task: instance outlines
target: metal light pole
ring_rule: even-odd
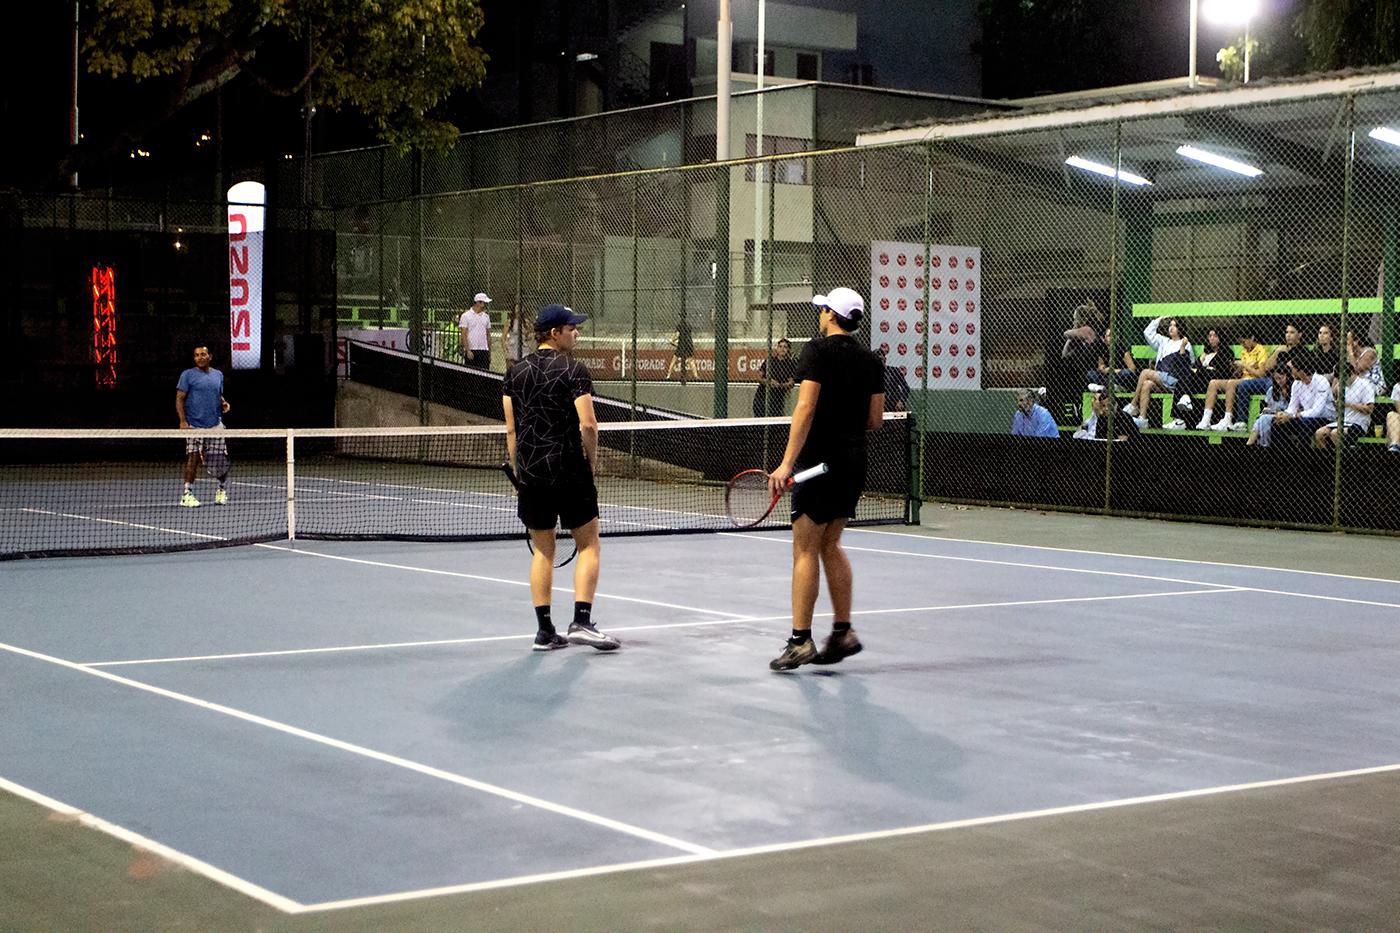
[[[71,91],[69,124],[69,140],[71,147],[70,158],[74,169],[69,176],[69,186],[75,192],[78,187],[78,174],[76,170],[78,154],[77,149],[80,140],[78,99],[79,91],[80,47],[80,3],[75,1],[73,8],[72,57]]]
[[[720,0],[717,28],[717,72],[716,161],[725,161],[730,158],[729,145],[732,39],[733,27],[730,12],[730,0]]]
[[[766,0],[758,0],[758,40],[756,62],[757,82],[756,111],[756,158],[764,155],[764,100],[766,52]],[[765,201],[763,195],[766,176],[771,167],[763,163],[754,163],[755,188],[754,195],[754,224],[753,228],[754,246],[754,272],[752,281],[756,290],[762,281],[763,257],[763,220]],[[749,321],[747,312],[744,320]]]
[[[1199,0],[1189,0],[1190,10],[1188,87],[1195,89],[1198,85],[1197,68],[1197,57],[1199,10]]]

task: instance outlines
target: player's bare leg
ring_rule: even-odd
[[[820,583],[821,558],[827,525],[819,525],[805,515],[801,515],[793,523],[793,568],[791,593],[792,611],[792,635],[779,657],[770,662],[770,669],[777,671],[791,670],[803,664],[810,663],[816,655],[816,648],[810,636],[811,622]]]
[[[847,522],[844,518],[828,523],[823,537],[821,557],[833,609],[833,629],[812,663],[819,664],[833,664],[862,650],[862,646],[851,624],[853,593],[853,570],[839,540]]]
[[[592,621],[592,603],[596,590],[600,567],[599,520],[595,518],[572,532],[577,552],[574,575],[575,612],[573,620],[569,627],[568,636],[569,643],[589,646],[604,652],[620,648],[620,641],[615,637],[599,631]]]

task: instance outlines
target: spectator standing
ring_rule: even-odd
[[[492,300],[485,292],[475,294],[473,305],[459,317],[459,331],[465,364],[475,368],[489,370],[491,365],[490,334],[490,319],[487,307]]]
[[[502,342],[503,356],[507,370],[517,361],[527,354],[526,323],[518,307],[512,307],[508,314],[502,330]]]
[[[786,415],[786,394],[794,384],[797,363],[790,356],[790,343],[785,337],[775,342],[773,353],[762,365],[753,404],[753,413],[757,417]]]
[[[909,394],[909,387],[904,374],[898,367],[888,364],[887,359],[888,349],[881,349],[877,351],[884,366],[883,375],[883,383],[885,394],[884,411],[907,411],[907,402]]]

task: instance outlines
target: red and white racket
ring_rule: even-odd
[[[740,528],[754,527],[764,521],[773,510],[786,491],[807,480],[828,472],[828,464],[822,463],[801,471],[790,477],[781,491],[775,494],[770,491],[767,472],[759,469],[746,470],[734,476],[727,485],[725,496],[726,511],[733,525]]]

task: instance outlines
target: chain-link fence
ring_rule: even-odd
[[[591,315],[579,348],[605,393],[715,417],[791,407],[794,393],[763,383],[787,338],[795,358],[815,328],[810,295],[844,283],[868,296],[870,314],[862,334],[887,355],[890,404],[906,404],[920,416],[920,489],[926,498],[1308,527],[1400,530],[1389,504],[1400,455],[1400,420],[1391,403],[1396,378],[1400,223],[1400,92],[1347,91],[1210,109],[1200,103],[1093,121],[1064,114],[1015,131],[959,124],[926,143],[807,152],[786,152],[775,128],[760,160],[632,172],[377,202],[341,211],[341,324],[394,325],[431,335],[420,344],[445,357],[458,353],[456,319],[476,290],[488,291],[498,312],[562,301]]]

